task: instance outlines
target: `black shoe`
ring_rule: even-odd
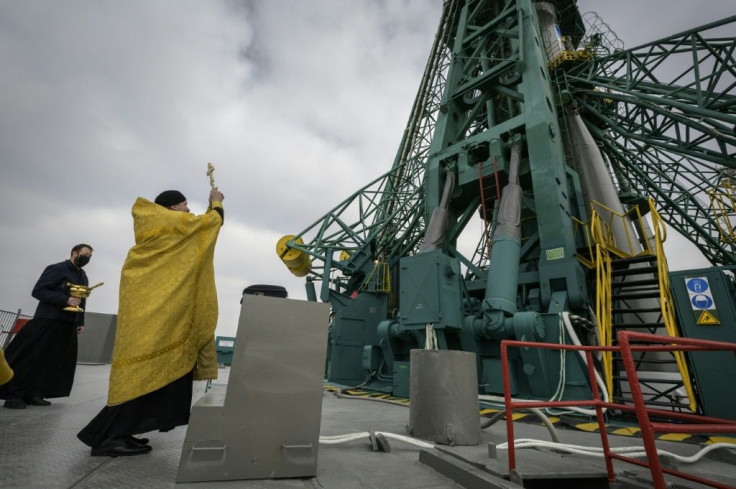
[[[26,404],[36,406],[48,406],[52,403],[39,397],[34,397],[32,398],[24,400]]]
[[[147,445],[139,445],[128,438],[114,438],[103,442],[100,446],[91,448],[91,456],[107,456],[111,457],[141,455],[149,452],[153,449]]]
[[[142,446],[146,445],[149,443],[149,439],[143,437],[139,438],[131,435],[127,438],[129,439],[135,443]]]
[[[25,409],[26,407],[26,403],[21,399],[9,399],[4,402],[4,407],[10,409]]]

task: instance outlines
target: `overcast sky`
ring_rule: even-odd
[[[0,0],[0,217],[0,309],[32,314],[37,303],[29,294],[45,265],[66,259],[73,244],[86,241],[96,249],[86,270],[91,283],[106,282],[88,299],[88,311],[116,314],[120,268],[133,241],[130,207],[138,195],[152,200],[162,190],[174,188],[184,192],[194,213],[204,212],[210,184],[205,174],[208,160],[215,164],[215,180],[225,195],[226,220],[218,241],[215,262],[220,314],[217,334],[235,334],[243,287],[260,283],[284,285],[292,298],[304,298],[303,280],[292,277],[275,255],[275,243],[282,235],[298,233],[347,196],[391,167],[425,64],[441,12],[442,0],[264,0],[256,1],[180,0],[74,1]],[[629,47],[736,13],[732,0],[693,2],[689,0],[578,0],[581,12],[596,11]],[[671,257],[671,268],[691,268],[693,261],[683,265]]]

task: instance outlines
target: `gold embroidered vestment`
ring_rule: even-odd
[[[129,251],[121,273],[118,316],[107,404],[113,406],[154,391],[183,376],[194,369],[194,380],[213,379],[217,377],[217,367],[214,334],[218,313],[213,262],[215,244],[222,221],[221,215],[210,208],[202,216],[170,210],[139,197],[133,207],[135,244]],[[221,207],[221,203],[213,202],[213,207]]]

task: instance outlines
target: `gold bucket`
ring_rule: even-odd
[[[84,298],[88,298],[94,288],[99,287],[105,283],[102,282],[90,287],[76,284],[68,283],[66,285],[69,289],[71,297]],[[85,312],[82,308],[78,306],[68,306],[62,309],[66,311],[79,312]]]

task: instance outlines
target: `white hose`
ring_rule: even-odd
[[[320,436],[319,439],[320,444],[327,444],[325,445],[343,443],[365,438],[366,436],[370,437],[368,432],[360,432],[356,433],[334,436]]]
[[[432,323],[427,323],[425,326],[425,350],[435,350],[439,349],[437,335]]]
[[[560,314],[562,320],[562,324],[575,345],[582,346],[582,345],[570,321],[568,312],[564,312]],[[550,401],[554,401],[562,397],[565,377],[564,372],[565,370],[564,355],[560,358],[561,364],[560,381],[557,388]],[[595,377],[601,393],[604,402],[609,402],[609,397],[608,392],[604,382],[598,372],[594,370]],[[574,407],[567,407],[568,410],[589,416],[595,416],[597,412],[593,409],[589,409]],[[479,400],[486,400],[498,403],[505,403],[505,399],[503,396],[479,395]],[[512,401],[521,403],[526,402],[539,402],[538,400],[522,399],[512,398]],[[585,365],[587,365],[587,357],[583,351],[578,351]],[[559,332],[562,340],[562,331]],[[606,407],[601,411],[606,412]],[[564,349],[560,351],[564,354]]]
[[[559,437],[553,424],[540,408],[527,408],[524,410],[527,410],[538,416],[540,420],[547,428],[554,442],[559,442]],[[497,422],[506,414],[506,410],[502,409],[496,413],[490,418],[481,421],[481,429],[488,428]]]
[[[344,443],[364,438],[370,439],[370,432],[359,432],[344,435],[324,436],[320,436],[319,443],[323,445],[330,445]],[[433,448],[435,445],[410,437],[393,433],[376,431],[374,435],[381,435],[394,440],[412,445],[421,448]]]
[[[550,401],[554,401],[561,400],[564,393],[564,388],[566,380],[566,350],[560,348],[559,353],[558,385],[555,392],[549,400]],[[559,330],[558,335],[560,344],[564,344],[564,325],[561,314],[558,322]],[[549,414],[551,414],[551,408],[546,408],[545,411]]]
[[[540,440],[522,438],[515,441],[514,445],[516,449],[531,448],[544,448],[593,457],[604,457],[603,448],[552,442]],[[662,456],[668,456],[682,463],[694,463],[698,461],[711,451],[724,448],[736,450],[736,445],[729,443],[715,443],[702,449],[690,456],[679,455],[665,450],[657,449],[657,455]],[[332,445],[344,443],[366,438],[370,439],[370,432],[359,432],[350,434],[327,436],[319,436],[320,445]],[[381,435],[385,437],[421,448],[434,448],[434,445],[415,438],[388,432],[375,432],[375,435]],[[644,447],[610,447],[611,452],[632,457],[647,457]],[[508,443],[497,444],[497,449],[508,450]]]
[[[582,346],[580,341],[570,321],[569,316],[570,316],[569,312],[561,312],[562,318],[568,334],[576,346]],[[609,402],[609,397],[608,392],[604,382],[598,372],[594,369],[595,378],[603,398],[603,402]],[[596,411],[582,408],[570,407],[569,409],[573,411],[592,416],[596,416]],[[584,364],[587,365],[587,357],[583,351],[578,351],[578,352],[582,359]],[[605,408],[601,411],[606,412]]]
[[[586,456],[603,457],[604,455],[602,448],[559,443],[532,439],[517,439],[514,444],[515,448],[547,448]],[[725,448],[736,449],[736,445],[729,443],[715,443],[702,449],[692,456],[684,456],[675,454],[661,449],[656,449],[659,456],[665,455],[673,458],[682,463],[695,463],[708,453],[714,450]],[[631,457],[638,457],[647,456],[644,447],[611,447],[610,451],[619,454],[625,454]],[[508,450],[508,442],[497,445],[496,449]]]

